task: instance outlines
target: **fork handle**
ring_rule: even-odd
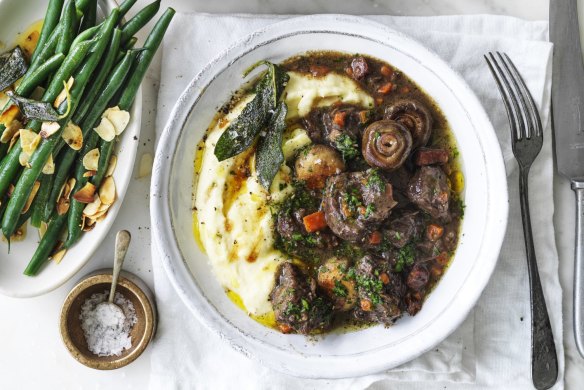
[[[574,332],[577,349],[584,358],[584,266],[584,181],[572,180],[572,188],[575,192],[576,196],[576,234],[575,253],[574,276],[574,285],[573,298]]]
[[[530,217],[528,193],[528,178],[529,168],[521,168],[520,173],[520,199],[525,243],[527,258],[530,288],[531,306],[531,328],[532,338],[531,342],[532,366],[532,379],[534,386],[538,389],[549,389],[556,381],[558,373],[558,364],[556,350],[552,331],[545,300],[540,280],[533,240]]]

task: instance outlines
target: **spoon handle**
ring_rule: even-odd
[[[109,303],[113,303],[114,297],[119,276],[129,245],[131,238],[130,232],[123,230],[118,232],[116,236],[115,249],[115,254],[113,272],[112,282],[109,297]]]

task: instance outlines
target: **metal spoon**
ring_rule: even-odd
[[[108,302],[103,302],[97,305],[96,310],[106,310],[106,306],[109,306],[109,310],[120,313],[124,316],[120,318],[125,318],[125,315],[120,307],[113,302],[114,301],[115,293],[119,276],[129,245],[131,238],[130,233],[125,230],[117,232],[115,246],[115,254],[112,281]]]

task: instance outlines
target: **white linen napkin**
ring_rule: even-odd
[[[482,102],[496,130],[503,151],[509,183],[510,211],[508,229],[497,267],[490,282],[476,307],[459,329],[433,350],[393,370],[365,377],[337,380],[307,380],[284,375],[264,367],[233,350],[215,334],[195,319],[177,296],[158,261],[153,237],[153,267],[160,318],[158,333],[152,346],[151,371],[151,388],[252,389],[331,387],[337,389],[376,387],[441,388],[456,389],[475,384],[477,388],[532,389],[530,374],[530,317],[528,281],[518,196],[518,174],[510,145],[507,118],[496,87],[483,59],[483,54],[496,50],[508,53],[525,79],[540,110],[542,122],[546,128],[543,149],[533,167],[531,177],[531,201],[533,229],[542,283],[554,332],[559,360],[559,379],[554,389],[563,389],[564,360],[563,356],[561,310],[561,290],[558,278],[558,260],[553,233],[552,166],[551,136],[549,117],[551,74],[551,44],[547,42],[548,27],[546,22],[530,22],[508,17],[482,15],[478,16],[409,17],[370,16],[374,20],[408,33],[436,52],[466,80]],[[233,43],[257,29],[282,19],[277,16],[178,14],[171,25],[164,42],[157,117],[157,137],[163,129],[173,105],[191,78],[197,74],[207,62]]]

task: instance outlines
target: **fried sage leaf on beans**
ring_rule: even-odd
[[[256,138],[267,125],[276,109],[277,104],[282,92],[288,81],[289,77],[283,69],[276,65],[266,61],[261,61],[251,67],[244,73],[244,77],[257,67],[265,64],[268,68],[267,72],[261,77],[255,88],[255,95],[252,101],[247,104],[240,115],[233,121],[223,133],[215,146],[214,153],[218,160],[222,161],[237,155],[245,150],[253,144]]]

